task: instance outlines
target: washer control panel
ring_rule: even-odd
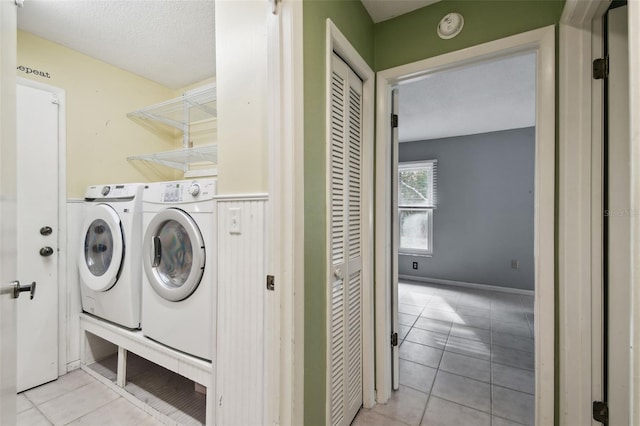
[[[88,201],[102,200],[121,201],[131,200],[140,195],[142,184],[104,184],[102,185],[95,185],[88,187],[85,193],[85,200]]]
[[[216,179],[205,179],[194,181],[179,181],[165,182],[150,184],[145,187],[144,197],[144,201],[150,202],[172,204],[184,203],[202,201],[213,199],[217,193],[217,183]]]

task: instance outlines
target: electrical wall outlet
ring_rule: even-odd
[[[418,262],[413,262],[412,267],[415,270],[419,269],[418,268]]]
[[[514,269],[519,269],[519,260],[515,259],[512,259],[511,262],[511,268]]]

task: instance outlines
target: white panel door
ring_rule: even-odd
[[[11,290],[11,282],[17,279],[16,264],[16,206],[15,202],[16,188],[15,150],[16,146],[15,129],[15,89],[16,49],[16,7],[14,2],[0,1],[0,174],[0,425],[16,425],[15,367],[16,357],[15,345],[16,323],[15,313],[16,303]]]
[[[361,252],[362,204],[362,81],[337,55],[333,54],[330,93],[330,107],[331,139],[328,158],[329,188],[330,195],[328,225],[329,259],[328,284],[329,288],[328,317],[328,404],[328,422],[332,425],[349,425],[362,405],[362,259]]]
[[[18,84],[17,88],[18,200],[18,278],[22,284],[38,283],[33,301],[26,294],[18,299],[17,372],[17,389],[21,391],[58,378],[58,223],[58,110],[57,97],[50,92]]]

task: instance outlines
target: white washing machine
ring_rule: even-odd
[[[142,331],[145,336],[172,348],[206,360],[211,360],[215,349],[212,335],[215,329],[216,307],[215,303],[216,291],[216,203],[217,183],[215,179],[190,180],[146,184],[143,195],[143,213],[144,231],[142,262],[144,271],[143,278]]]
[[[141,314],[141,285],[142,275],[140,262],[142,242],[142,198],[143,184],[90,185],[85,194],[85,203],[89,204],[82,227],[78,261],[82,308],[86,312],[130,329],[139,329]]]

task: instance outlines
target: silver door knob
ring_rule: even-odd
[[[344,274],[342,269],[340,267],[336,267],[334,270],[334,275],[336,279],[342,279],[344,278]]]
[[[36,290],[36,283],[35,281],[33,282],[29,285],[20,285],[19,281],[15,281],[12,283],[13,287],[13,298],[18,298],[22,292],[30,292],[30,297],[31,301],[34,298]]]
[[[44,257],[46,257],[51,256],[54,252],[53,248],[49,247],[50,246],[45,246],[40,249],[39,254]]]

